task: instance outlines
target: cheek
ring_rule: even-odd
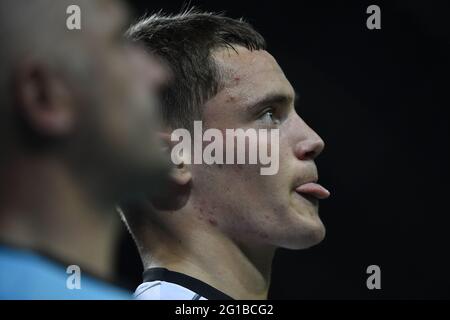
[[[270,234],[271,227],[284,215],[286,215],[288,200],[282,190],[277,180],[272,177],[259,175],[259,170],[257,166],[241,165],[224,165],[208,170],[211,173],[205,176],[203,195],[208,194],[209,198],[208,205],[200,205],[200,207],[209,208],[203,211],[207,217],[213,219],[217,222],[217,226],[235,237],[267,238]]]
[[[246,145],[246,164],[200,165],[193,166],[193,182],[197,190],[196,198],[200,201],[206,200],[198,205],[197,211],[201,213],[203,220],[210,221],[211,225],[218,227],[235,237],[267,240],[271,235],[270,231],[274,228],[279,229],[289,212],[289,184],[293,176],[286,175],[286,171],[282,164],[289,153],[285,137],[280,135],[278,140],[271,140],[271,135],[260,135],[256,141],[256,146],[265,145],[266,151],[271,152],[275,143],[278,150],[280,169],[275,175],[261,175],[261,164],[248,165],[248,150],[251,149],[247,140]],[[237,144],[235,139],[234,155],[237,155]],[[222,135],[226,137],[224,130]],[[226,151],[225,144],[223,150]]]

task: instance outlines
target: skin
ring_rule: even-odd
[[[217,54],[216,58],[222,68],[228,71],[228,78],[222,91],[206,104],[204,115],[206,126],[222,129],[229,128],[279,129],[280,170],[276,175],[264,176],[259,174],[259,166],[241,165],[209,166],[196,166],[192,168],[193,176],[198,182],[197,190],[192,195],[197,199],[203,199],[207,189],[213,194],[206,207],[206,213],[210,212],[214,214],[213,207],[220,208],[216,218],[217,224],[231,237],[250,245],[264,244],[294,249],[302,249],[320,242],[324,237],[325,229],[318,215],[318,206],[299,196],[294,190],[300,181],[306,181],[317,177],[317,171],[313,159],[322,151],[324,144],[321,138],[299,117],[294,108],[295,92],[273,57],[266,51],[250,52],[242,47],[237,55],[228,50]],[[248,111],[251,107],[261,104],[255,111]],[[262,102],[267,97],[275,97]]]
[[[278,174],[267,176],[260,175],[260,165],[182,165],[173,169],[172,176],[177,192],[172,193],[168,203],[178,203],[178,209],[167,209],[160,201],[156,207],[157,214],[148,219],[146,226],[138,229],[140,249],[145,267],[164,267],[196,277],[237,299],[266,299],[270,283],[271,265],[276,248],[305,249],[318,243],[325,237],[325,228],[319,217],[317,200],[311,201],[294,191],[298,185],[318,179],[314,160],[324,148],[324,142],[297,114],[294,107],[295,92],[274,58],[266,51],[250,51],[242,47],[237,47],[237,51],[226,49],[217,50],[213,55],[225,76],[222,88],[218,94],[207,102],[204,108],[203,119],[204,127],[221,129],[232,128],[279,129],[280,168]]]
[[[12,67],[8,71],[8,81],[13,91],[2,92],[2,99],[9,102],[0,111],[7,126],[8,141],[1,145],[3,155],[0,170],[0,242],[15,246],[43,252],[67,263],[79,265],[83,270],[108,279],[113,277],[114,244],[118,235],[119,219],[114,206],[122,197],[153,188],[154,178],[164,171],[165,164],[157,142],[154,96],[161,82],[162,68],[139,48],[126,45],[122,40],[122,33],[127,21],[127,11],[116,1],[36,1],[31,4],[19,0],[6,3],[8,15],[12,17],[9,39],[17,39],[16,46],[6,46],[20,52],[5,51]],[[82,9],[83,32],[65,30],[66,8],[69,4],[78,4]],[[29,13],[39,17],[31,30],[25,18]],[[57,42],[59,46],[47,46],[45,41]]]

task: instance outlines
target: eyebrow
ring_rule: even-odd
[[[265,96],[261,99],[247,107],[247,110],[251,113],[255,113],[259,111],[262,107],[272,105],[287,105],[293,102],[297,102],[299,98],[299,96],[296,91],[294,96],[288,95],[290,94],[278,93],[270,93]]]
[[[118,20],[113,26],[111,31],[113,35],[125,37],[125,34],[129,27],[132,21],[131,9],[129,8],[128,4],[120,2],[121,1],[112,1],[109,5],[116,6],[115,10],[117,10],[119,15],[117,20]]]
[[[116,32],[118,32],[124,37],[126,37],[126,32],[127,32],[132,21],[130,13],[129,13],[127,9],[122,15],[121,20],[116,26]]]

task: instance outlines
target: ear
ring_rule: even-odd
[[[189,167],[183,159],[176,158],[178,159],[171,159],[171,166],[167,186],[158,194],[152,196],[150,200],[155,209],[165,211],[169,211],[178,210],[186,204],[190,196],[192,175]],[[168,153],[170,158],[170,156],[173,144],[168,133],[162,131],[159,135],[162,140],[164,151]],[[177,165],[172,162],[174,160],[181,163]]]
[[[159,135],[162,140],[163,144],[164,151],[168,153],[168,156],[171,162],[170,177],[172,182],[180,186],[185,186],[191,182],[192,176],[190,169],[185,158],[183,158],[187,155],[181,156],[175,153],[173,155],[171,152],[175,142],[171,141],[171,135],[166,132],[160,132]]]
[[[14,81],[14,88],[15,106],[20,117],[32,131],[33,133],[44,137],[59,138],[70,133],[74,125],[75,119],[75,113],[73,97],[65,84],[49,67],[39,64],[27,62],[22,65],[17,71]]]

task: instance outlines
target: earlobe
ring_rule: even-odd
[[[59,137],[65,135],[72,129],[74,122],[74,114],[73,101],[68,89],[63,82],[53,74],[49,68],[37,64],[27,63],[16,71],[16,76],[14,80],[14,93],[16,110],[22,120],[26,122],[26,126],[30,128],[34,134],[40,135],[44,137]]]
[[[174,144],[171,140],[171,135],[166,132],[160,132],[159,135],[162,140],[164,152],[167,152],[171,163],[170,178],[174,184],[181,186],[185,186],[191,181],[192,177],[189,167],[186,164],[187,162],[181,154],[175,153],[172,154],[172,149]],[[173,156],[176,159],[172,159]]]
[[[170,173],[171,178],[178,184],[181,186],[187,185],[191,180],[192,179],[192,175],[189,169],[185,163],[181,161],[181,163],[173,168]]]
[[[160,193],[151,197],[150,200],[155,209],[164,211],[177,210],[185,206],[190,196],[192,175],[190,169],[182,159],[178,159],[177,164],[173,163],[174,159],[170,159],[171,165],[167,187]],[[171,155],[172,146],[173,144],[170,138],[170,134],[164,133],[160,133],[160,137],[162,140],[164,151]]]

